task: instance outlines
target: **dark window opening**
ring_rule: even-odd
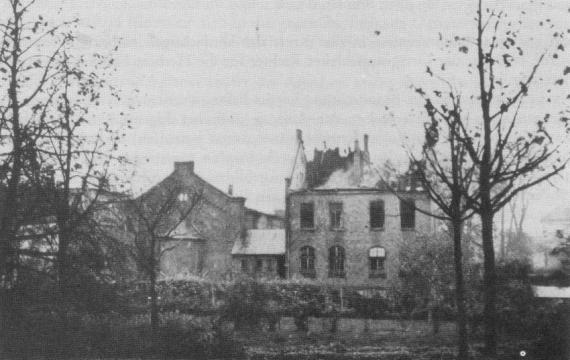
[[[415,204],[414,200],[400,200],[400,211],[401,229],[415,229]]]
[[[342,226],[342,220],[343,204],[341,203],[330,203],[329,206],[330,221],[330,225],[331,229],[340,229]]]
[[[301,228],[307,229],[311,229],[314,228],[314,204],[312,203],[302,203],[301,206],[300,212],[300,216]]]
[[[205,267],[206,261],[206,248],[205,243],[201,242],[196,242],[197,249],[196,253],[197,257],[196,264],[196,273],[200,275],[203,273]]]
[[[385,265],[385,252],[384,248],[378,247],[370,249],[369,254],[369,271],[370,269],[369,276],[371,278],[386,278]]]
[[[244,273],[248,273],[249,271],[248,263],[247,259],[242,259],[241,262],[241,271]]]
[[[306,277],[313,278],[316,276],[315,269],[315,249],[309,246],[305,246],[300,249],[300,271],[302,275]]]
[[[381,229],[384,227],[385,219],[385,212],[384,203],[381,199],[377,201],[372,201],[370,204],[370,227],[373,229]]]
[[[271,258],[272,259],[268,259],[266,265],[266,270],[271,273],[275,272],[275,259]]]
[[[256,259],[256,264],[255,271],[257,272],[261,272],[263,269],[263,260],[261,259]]]
[[[329,249],[329,277],[340,278],[345,278],[345,253],[344,248],[338,246],[334,246]]]

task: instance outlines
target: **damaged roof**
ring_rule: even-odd
[[[236,240],[232,249],[232,255],[285,255],[285,233],[284,229],[253,229],[247,231],[246,237],[244,240],[240,239]]]
[[[353,151],[348,152],[346,156],[341,155],[338,147],[334,149],[319,150],[315,149],[313,160],[308,162],[306,166],[307,170],[307,182],[308,188],[315,188],[324,185],[333,173],[338,170],[347,170],[352,166],[354,155]]]
[[[315,148],[313,157],[311,161],[307,161],[301,130],[297,130],[297,149],[291,175],[288,179],[288,192],[304,191],[359,190],[413,192],[425,192],[422,183],[422,176],[425,165],[421,162],[410,162],[408,170],[403,173],[387,166],[379,167],[373,165],[370,160],[369,145],[369,138],[366,133],[363,138],[364,148],[360,148],[359,140],[355,140],[353,149],[349,148],[341,152],[338,147],[333,149],[325,147],[321,150]]]

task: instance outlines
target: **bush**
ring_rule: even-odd
[[[197,318],[192,316],[170,313],[163,316],[164,325],[160,327],[156,347],[152,347],[150,324],[148,316],[125,317],[117,315],[89,315],[69,314],[63,319],[53,314],[38,313],[26,316],[18,327],[11,328],[5,339],[6,358],[31,358],[41,356],[50,358],[111,357],[121,357],[134,358],[144,356],[159,356],[165,358],[189,357],[194,358],[238,358],[243,356],[244,351],[233,339],[230,333],[218,325],[217,319]]]
[[[225,304],[221,310],[222,318],[233,322],[236,329],[239,330],[246,328],[252,328],[260,326],[262,319],[267,318],[266,300],[269,294],[264,287],[257,282],[250,279],[243,279],[230,286],[227,293]]]
[[[531,287],[531,267],[528,262],[519,260],[511,260],[507,262],[498,262],[497,267],[497,322],[501,327],[502,334],[511,337],[521,339],[535,339],[541,336],[542,330],[549,327],[548,320],[556,310],[555,301],[535,298]],[[482,279],[477,279],[473,286],[468,289],[468,316],[472,329],[473,334],[480,335],[483,323],[483,290]]]
[[[388,313],[390,309],[390,304],[386,298],[378,294],[373,294],[368,297],[363,296],[357,292],[350,292],[347,298],[349,306],[354,309],[355,316],[363,318],[380,318],[385,317]]]

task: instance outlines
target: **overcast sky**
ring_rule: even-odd
[[[77,16],[95,29],[83,31],[79,39],[84,51],[110,49],[120,41],[115,81],[136,108],[129,113],[135,125],[127,141],[129,154],[137,163],[137,186],[150,186],[171,173],[174,161],[193,160],[198,174],[224,191],[232,183],[235,193],[247,197],[247,206],[267,211],[283,208],[284,180],[289,174],[294,153],[295,129],[302,129],[310,159],[313,147],[322,147],[323,141],[330,147],[346,148],[365,133],[370,135],[371,157],[377,162],[387,159],[401,161],[405,157],[400,144],[420,133],[422,121],[413,112],[421,110],[421,101],[408,86],[425,78],[425,67],[432,57],[440,55],[439,32],[445,37],[473,34],[476,2],[471,0],[425,1],[400,0],[368,1],[295,1],[273,0],[248,1],[186,0],[49,0],[42,3],[61,3],[64,15]],[[566,1],[554,1],[546,10],[568,19]],[[497,5],[514,7],[519,1],[501,1]],[[541,205],[543,212],[553,204]]]

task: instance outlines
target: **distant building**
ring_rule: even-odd
[[[429,210],[431,201],[415,176],[413,167],[406,176],[397,179],[388,187],[382,182],[376,168],[371,165],[368,144],[368,136],[364,135],[364,146],[362,150],[358,141],[342,155],[338,148],[332,149],[315,150],[312,161],[307,161],[301,131],[297,130],[297,149],[291,177],[286,180],[286,207],[287,263],[289,276],[295,278],[311,278],[336,284],[356,285],[366,287],[384,287],[398,278],[400,244],[405,240],[412,240],[419,234],[429,234],[432,229],[432,219],[418,212],[416,208]],[[397,190],[397,196],[390,188]]]
[[[232,250],[236,244],[242,244],[248,237],[248,230],[260,228],[267,229],[282,227],[284,221],[277,216],[249,209],[245,205],[246,198],[233,195],[233,190],[231,186],[227,193],[220,190],[209,183],[196,174],[194,170],[194,162],[176,162],[172,173],[142,196],[152,196],[154,192],[159,197],[163,190],[177,183],[179,191],[178,202],[191,201],[193,194],[200,193],[200,199],[195,210],[170,233],[161,243],[162,254],[160,268],[162,276],[169,277],[184,275],[193,275],[216,279],[228,279],[234,277],[236,269],[232,266]],[[275,254],[260,254],[264,262],[266,256]],[[171,216],[181,216],[175,211]],[[255,253],[247,255],[256,257]],[[260,236],[255,236],[257,242]]]
[[[559,258],[552,253],[552,250],[564,243],[570,238],[570,207],[564,207],[560,208],[557,208],[543,217],[540,221],[542,231],[542,235],[540,239],[539,252],[535,253],[532,260],[534,269],[551,269],[558,268],[560,264]]]

